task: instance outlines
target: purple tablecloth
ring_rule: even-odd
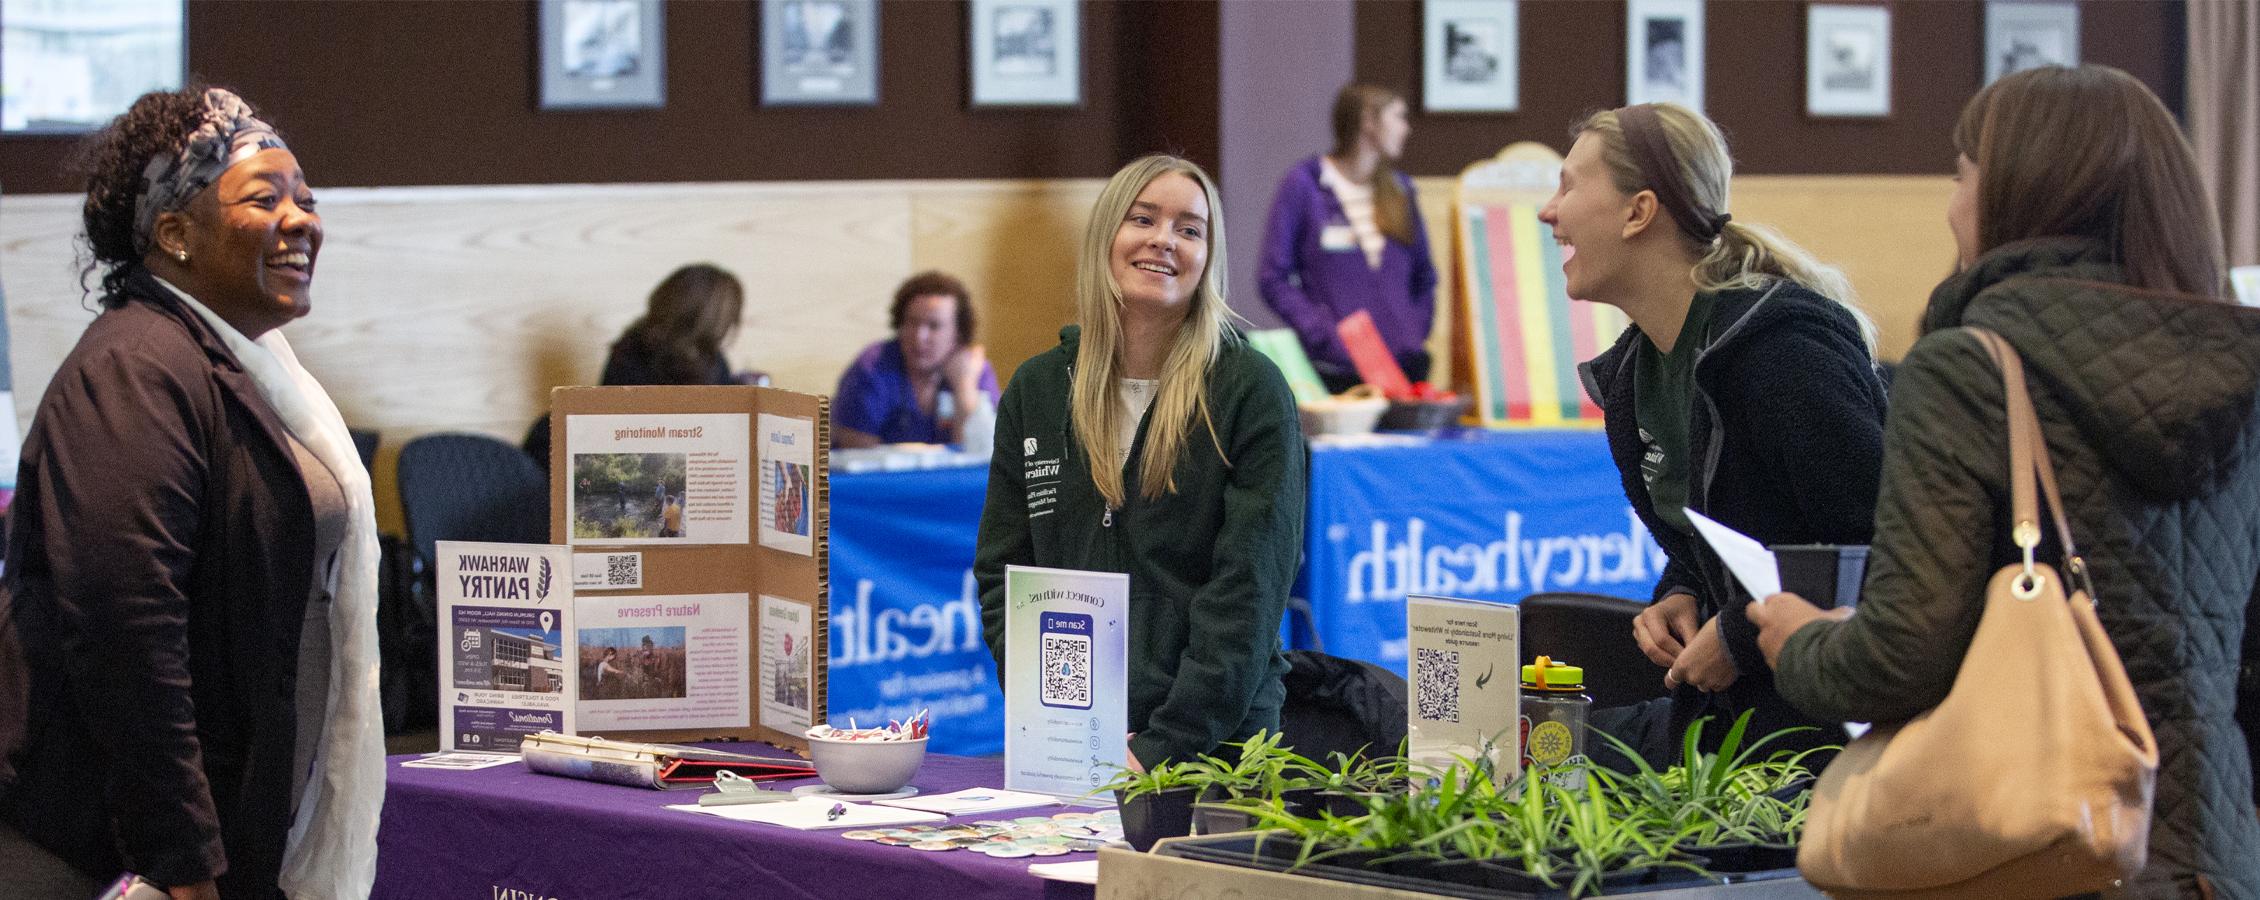
[[[766,900],[937,897],[965,900],[1093,897],[1090,886],[1044,881],[1026,872],[1028,863],[1088,860],[1096,854],[1000,859],[961,850],[934,853],[847,840],[837,831],[801,831],[666,809],[669,804],[695,803],[700,791],[654,791],[534,774],[517,763],[472,772],[400,767],[400,756],[388,759],[388,786],[379,838],[378,872],[373,897],[406,900],[595,900],[599,898],[701,898],[756,897]],[[929,755],[913,784],[928,794],[1003,784],[999,760]],[[964,817],[971,820],[1065,813],[1065,806]],[[769,782],[785,789],[815,780]]]

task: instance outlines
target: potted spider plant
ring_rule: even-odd
[[[1186,764],[1164,761],[1139,772],[1123,767],[1115,779],[1099,787],[1097,791],[1111,791],[1115,794],[1126,841],[1140,852],[1146,852],[1161,838],[1185,836],[1190,833],[1193,807],[1198,789],[1192,781]]]
[[[1280,746],[1281,734],[1260,731],[1248,739],[1228,746],[1237,748],[1236,760],[1230,762],[1207,753],[1185,764],[1187,782],[1200,789],[1193,806],[1194,832],[1201,834],[1216,834],[1247,830],[1254,826],[1256,810],[1285,808],[1283,797],[1289,792],[1310,787],[1303,774],[1307,761]]]

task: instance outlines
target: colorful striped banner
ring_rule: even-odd
[[[1461,309],[1468,322],[1477,411],[1485,426],[1598,427],[1601,412],[1584,393],[1575,367],[1601,353],[1627,325],[1627,319],[1614,308],[1569,300],[1564,282],[1561,248],[1537,217],[1538,206],[1528,203],[1469,204],[1461,210],[1461,240],[1463,269]]]

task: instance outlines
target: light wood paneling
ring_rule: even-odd
[[[1932,288],[1951,271],[1955,253],[1944,210],[1953,188],[1950,178],[1926,176],[1741,176],[1734,181],[1731,208],[1738,221],[1770,225],[1826,262],[1842,268],[1857,290],[1861,307],[1875,319],[1880,329],[1879,357],[1897,361],[1913,343],[1919,318]],[[1436,177],[1416,179],[1435,262],[1445,279],[1439,290],[1437,324],[1429,342],[1438,372],[1448,372],[1455,269],[1450,263],[1452,178]]]

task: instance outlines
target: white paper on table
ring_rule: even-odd
[[[1756,602],[1762,603],[1765,598],[1781,592],[1778,564],[1773,553],[1757,541],[1715,521],[1692,509],[1686,509],[1685,513],[1697,530],[1718,555],[1738,581]]]
[[[944,794],[919,796],[895,800],[873,801],[880,805],[933,812],[953,816],[1019,809],[1058,804],[1061,799],[1051,795],[977,787]]]
[[[793,801],[737,805],[703,806],[695,804],[669,805],[669,809],[711,815],[734,820],[776,825],[801,830],[814,830],[876,827],[910,824],[926,824],[946,821],[947,817],[933,813],[843,802],[817,797],[796,797]],[[830,811],[836,806],[843,808],[838,818],[830,817]]]
[[[424,755],[416,759],[403,761],[400,765],[405,768],[426,768],[464,770],[476,770],[518,762],[521,757],[514,753],[492,753],[473,751],[444,751]]]
[[[1080,861],[1056,863],[1033,863],[1028,866],[1028,871],[1037,877],[1049,880],[1096,885],[1099,872],[1099,861],[1095,859]]]

